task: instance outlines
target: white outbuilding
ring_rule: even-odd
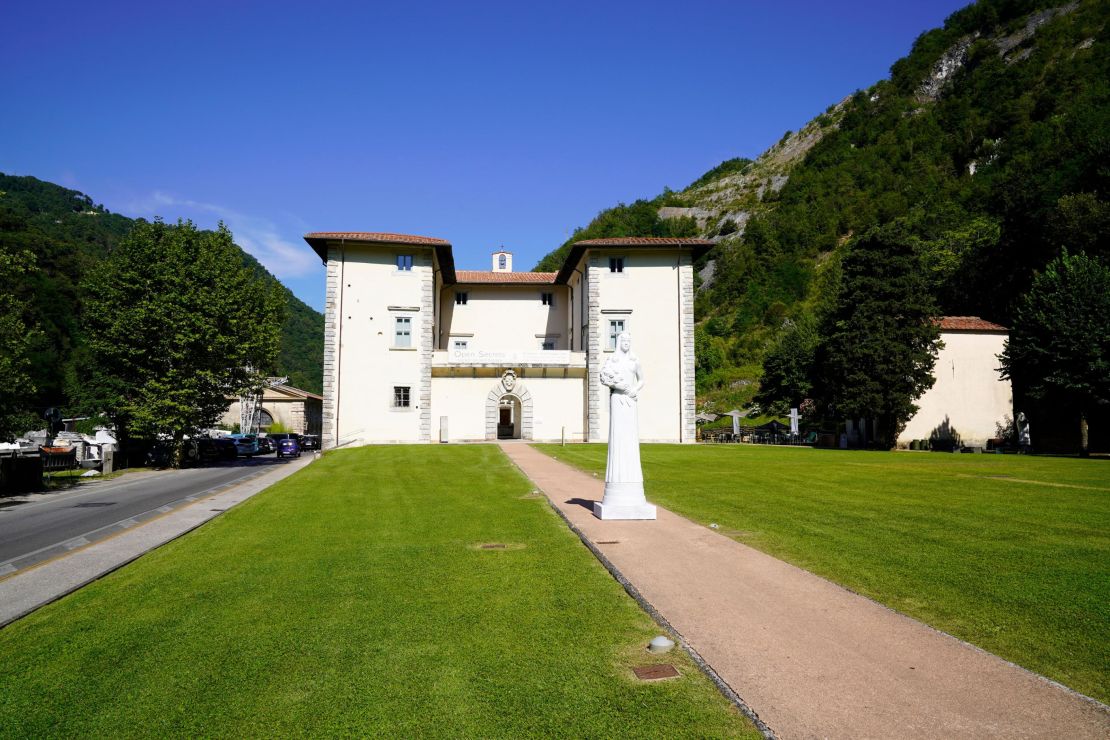
[[[913,440],[935,439],[957,440],[966,447],[985,447],[987,440],[998,436],[998,425],[1007,423],[1013,414],[1013,396],[1010,381],[999,378],[999,358],[1008,334],[1007,328],[974,316],[945,316],[938,320],[942,345],[934,367],[935,384],[916,401],[919,410],[907,423],[898,439],[899,447],[906,447]]]

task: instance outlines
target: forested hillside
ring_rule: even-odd
[[[875,227],[890,226],[913,245],[939,312],[950,314],[974,314],[1006,325],[1035,274],[1066,249],[1106,259],[1110,254],[1110,44],[1110,3],[1091,0],[1067,3],[1030,0],[984,0],[950,15],[943,27],[922,33],[907,56],[893,64],[889,78],[845,98],[752,162],[732,159],[683,190],[607,211],[572,238],[693,232],[718,240],[699,271],[697,347],[699,400],[719,411],[750,402],[758,388],[762,360],[795,326],[813,327],[837,299],[843,258],[857,239]],[[558,250],[538,266],[548,270]]]
[[[32,177],[0,175],[0,254],[33,254],[34,266],[14,284],[15,299],[25,309],[29,325],[37,324],[39,331],[32,338],[32,376],[37,389],[35,407],[60,406],[68,413],[88,412],[96,409],[78,409],[68,402],[77,395],[73,386],[81,382],[73,370],[80,350],[82,329],[82,277],[90,267],[102,259],[136,222],[132,219],[110,212],[86,195]],[[269,370],[289,377],[293,385],[319,393],[322,385],[323,317],[282,286],[286,307],[278,366]],[[263,280],[279,282],[254,258],[243,251],[241,260]]]

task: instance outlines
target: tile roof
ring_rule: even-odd
[[[449,242],[442,239],[413,235],[378,232],[315,232],[304,235],[305,240],[320,239],[362,241],[383,243],[406,244],[424,246],[450,246]]]
[[[442,271],[448,282],[454,282],[454,263],[450,242],[442,239],[413,235],[382,232],[311,232],[303,237],[326,265],[327,261],[328,243],[337,240],[368,243],[382,243],[434,248]]]
[[[579,241],[572,243],[577,246],[706,246],[711,247],[715,243],[707,239],[687,238],[655,237],[619,237],[617,238],[604,238]]]
[[[942,331],[976,331],[1007,332],[1007,328],[998,324],[984,320],[976,316],[945,316],[937,319],[936,322]]]
[[[603,247],[657,247],[692,248],[693,257],[696,261],[716,244],[709,240],[693,238],[649,237],[619,237],[584,240],[573,242],[555,281],[562,284],[568,281],[585,253],[588,249]]]
[[[488,271],[456,270],[456,282],[462,284],[484,284],[488,283],[503,284],[553,284],[557,275],[555,272],[500,272]]]

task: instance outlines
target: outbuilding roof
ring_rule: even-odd
[[[977,316],[944,316],[937,319],[937,324],[942,331],[994,332],[1009,332],[1006,327],[983,319]]]

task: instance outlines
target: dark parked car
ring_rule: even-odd
[[[215,440],[204,437],[198,437],[185,441],[183,448],[183,461],[185,465],[192,466],[207,465],[220,459],[220,452],[215,444]]]
[[[291,438],[300,441],[299,438],[301,436],[296,433],[287,433],[282,432],[278,433],[272,433],[268,434],[269,438],[274,441],[275,445],[279,441],[283,439]]]
[[[218,454],[219,460],[234,460],[238,458],[238,453],[236,445],[234,441],[226,437],[218,437],[211,440]]]
[[[316,435],[301,435],[300,441],[302,449],[307,450],[319,450],[321,447],[320,437]]]
[[[258,437],[259,454],[268,454],[275,451],[275,443],[270,437]]]
[[[287,437],[277,442],[277,457],[300,457],[301,453],[300,447],[298,441],[291,437]]]

